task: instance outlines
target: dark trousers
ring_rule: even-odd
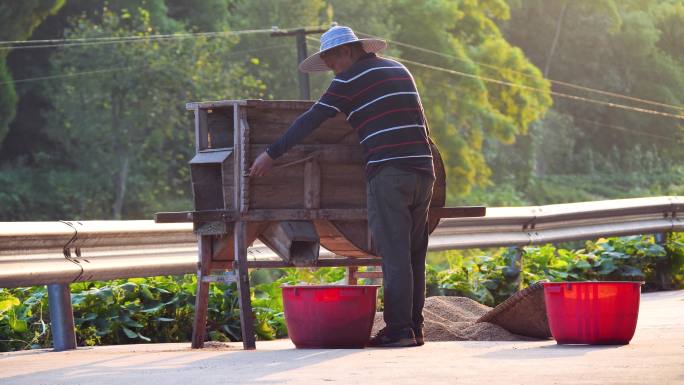
[[[368,183],[367,205],[370,230],[375,250],[382,259],[384,298],[384,319],[387,327],[393,330],[422,324],[423,318],[422,312],[425,300],[425,263],[428,241],[428,214],[434,181],[434,177],[423,173],[407,171],[387,164]]]

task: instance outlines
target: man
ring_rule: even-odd
[[[299,69],[306,72],[332,70],[336,75],[325,94],[307,111],[297,118],[284,135],[268,147],[266,151],[257,157],[250,171],[250,176],[260,176],[268,172],[275,160],[325,121],[339,113],[345,114],[349,123],[356,130],[366,157],[367,199],[369,225],[376,252],[382,257],[385,328],[372,338],[368,345],[379,347],[414,346],[423,344],[423,309],[425,297],[425,261],[428,237],[427,217],[435,178],[424,112],[412,76],[403,65],[395,61],[379,57],[375,54],[386,47],[386,41],[375,39],[358,39],[350,28],[336,25],[321,36],[320,51],[301,62]]]

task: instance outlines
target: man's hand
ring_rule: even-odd
[[[262,176],[269,172],[272,167],[273,167],[274,161],[268,154],[267,152],[264,152],[258,156],[251,167],[249,177],[258,176]]]

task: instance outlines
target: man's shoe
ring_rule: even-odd
[[[423,324],[419,326],[413,327],[413,331],[416,339],[417,346],[421,346],[424,345],[424,341]]]
[[[378,332],[375,336],[371,338],[367,346],[372,347],[405,347],[418,346],[412,327],[407,327],[399,330],[391,330],[387,328],[384,328]]]

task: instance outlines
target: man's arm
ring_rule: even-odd
[[[273,166],[274,160],[281,156],[294,145],[298,143],[302,140],[329,118],[335,115],[336,111],[327,108],[314,105],[307,111],[298,117],[283,135],[268,147],[266,151],[258,156],[254,162],[250,170],[250,176],[264,176]]]

